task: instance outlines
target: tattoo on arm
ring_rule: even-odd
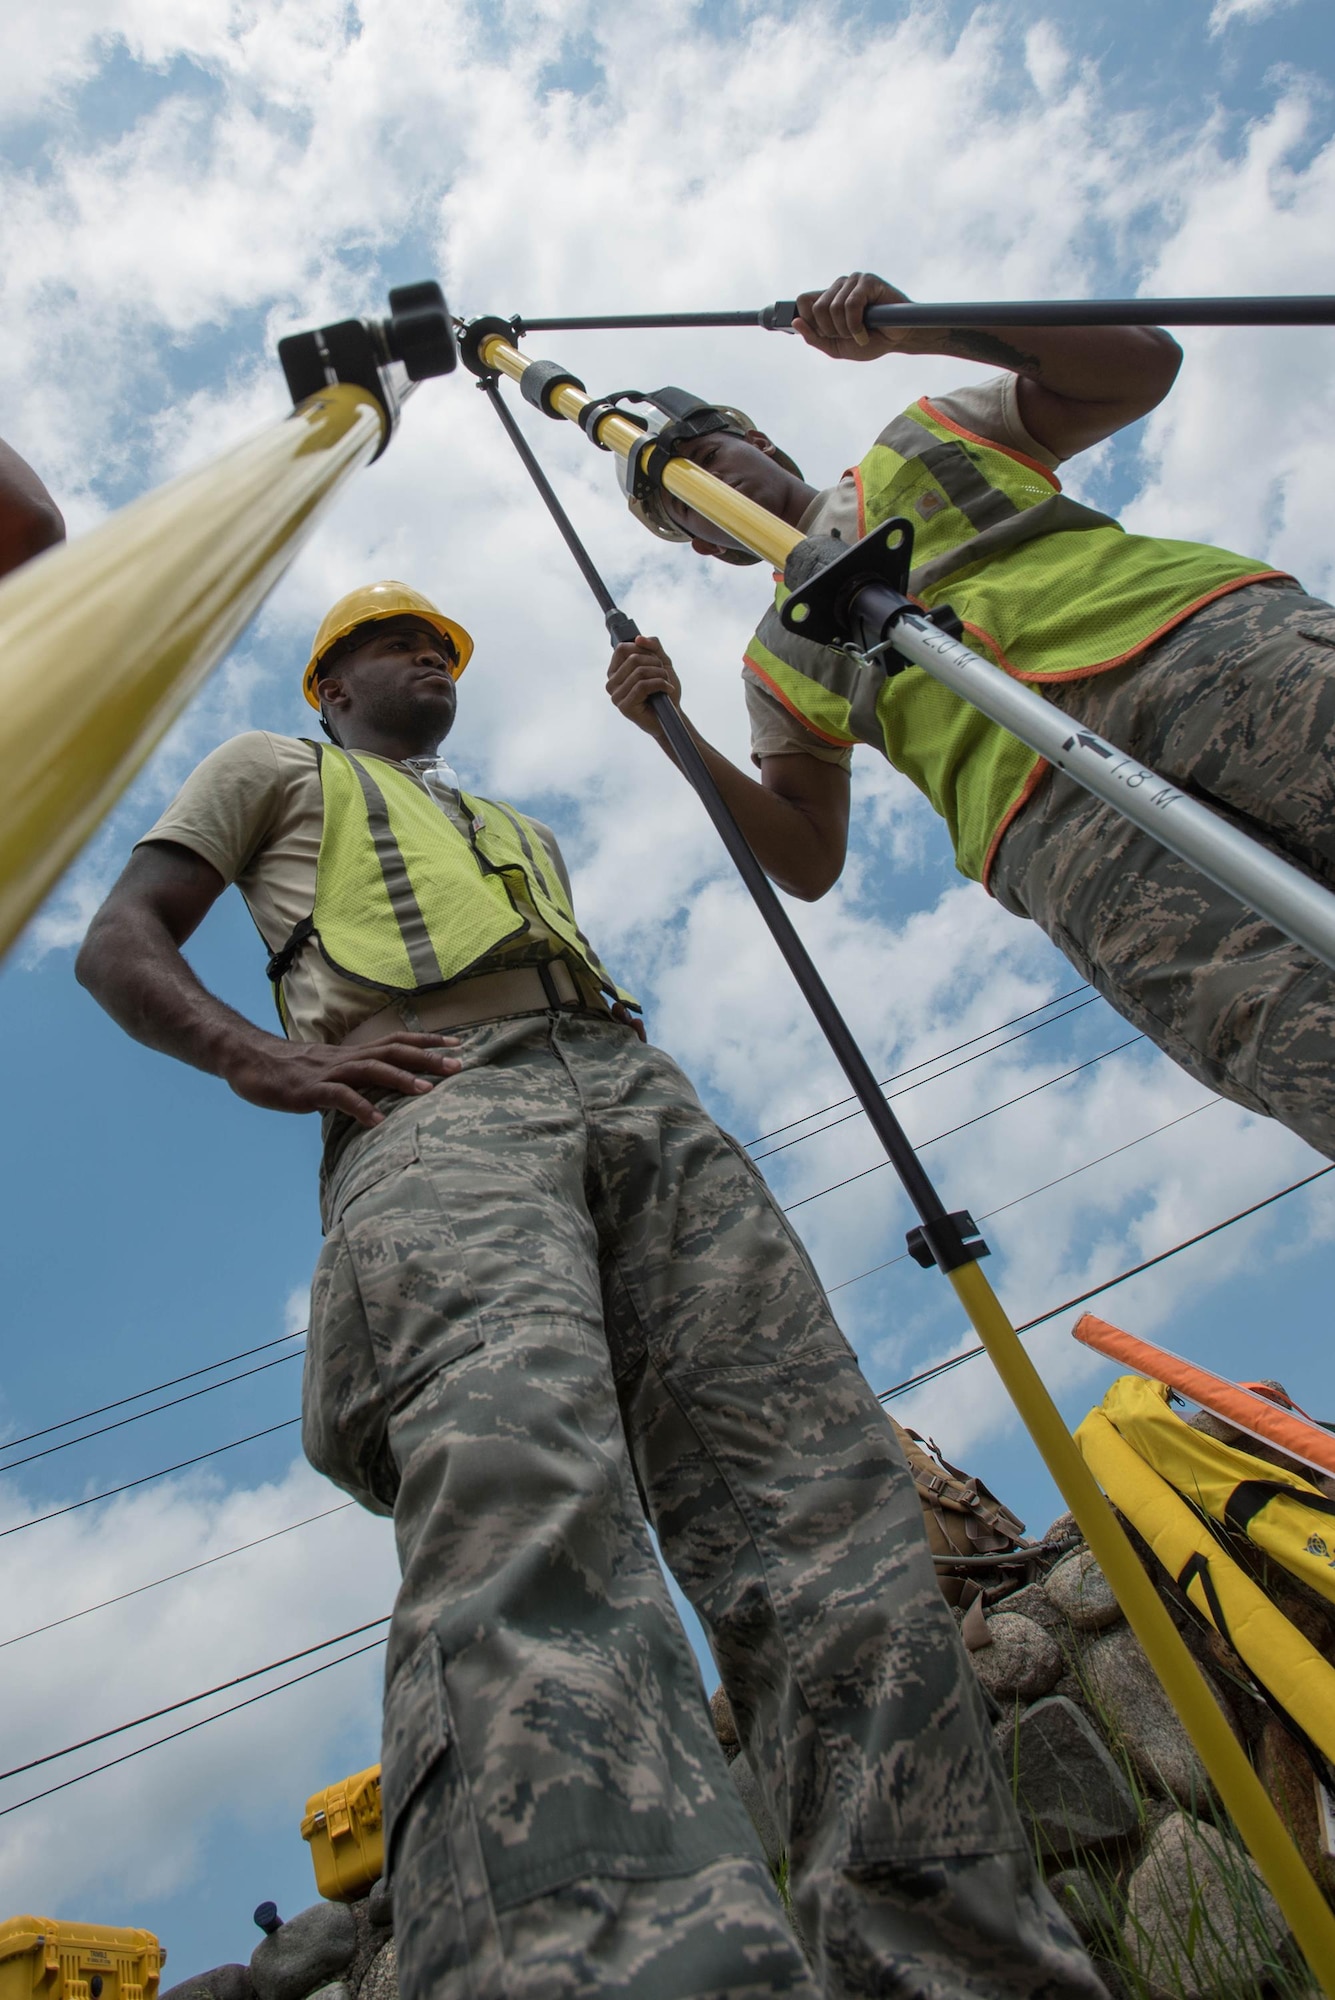
[[[1033,377],[1041,375],[1042,365],[1040,357],[1024,353],[990,332],[976,328],[955,328],[948,331],[957,356],[999,365],[1017,374]]]

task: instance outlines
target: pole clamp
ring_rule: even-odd
[[[415,382],[454,371],[457,358],[450,318],[441,287],[433,280],[390,289],[390,315],[384,320],[349,320],[283,337],[277,349],[294,407],[338,382],[360,387],[375,400],[388,420],[376,458],[382,454],[396,425],[402,398],[392,372],[396,363],[402,367],[408,381]]]
[[[890,517],[846,549],[828,537],[808,536],[789,553],[783,577],[790,593],[780,610],[781,623],[794,635],[824,645],[846,645],[857,636],[876,644],[887,638],[899,616],[918,608],[907,595],[915,530],[905,517]],[[873,583],[899,603],[887,606],[880,630],[871,635],[860,634],[853,609],[859,592]],[[902,659],[886,660],[886,671],[895,671],[906,663]],[[831,547],[842,551],[830,560]]]
[[[912,523],[903,517],[890,517],[848,548],[826,536],[808,536],[790,552],[783,577],[790,593],[778,613],[786,630],[812,642],[856,652],[879,665],[887,677],[901,671],[911,663],[893,647],[893,628],[907,612],[926,620],[958,640],[963,638],[962,622],[949,604],[927,609],[908,596],[914,533]],[[860,593],[876,585],[874,612]]]
[[[493,314],[472,319],[458,334],[459,355],[467,369],[482,380],[496,374],[481,358],[481,346],[489,340],[498,337],[513,345],[517,343],[514,323]]]
[[[586,403],[579,413],[578,422],[582,431],[597,448],[604,451],[611,450],[598,438],[598,427],[603,417],[610,414],[616,414],[642,429],[647,429],[646,420],[638,415],[621,409],[620,404],[627,399],[639,399],[639,391],[614,392]]]
[[[945,1274],[991,1254],[979,1228],[967,1209],[916,1226],[907,1232],[906,1241],[909,1255],[925,1270],[937,1266]]]
[[[563,422],[562,414],[554,407],[553,400],[556,390],[568,385],[583,393],[586,387],[583,381],[556,361],[536,359],[528,364],[519,378],[519,387],[524,399],[550,417]]]

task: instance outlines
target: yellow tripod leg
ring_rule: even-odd
[[[351,473],[373,455],[384,437],[385,419],[376,401],[361,388],[339,384],[312,396],[296,411],[199,468],[134,502],[91,532],[26,564],[0,586],[0,702],[6,721],[9,773],[0,797],[0,952],[6,949],[287,567],[322,508]]]

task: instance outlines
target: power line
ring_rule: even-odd
[[[0,1444],[0,1452],[13,1449],[56,1431],[107,1413],[150,1395],[195,1379],[218,1368],[246,1359],[304,1334],[308,1329],[302,1328],[293,1332],[221,1358],[214,1362],[132,1393],[108,1403],[51,1424]]]
[[[17,1437],[0,1442],[0,1455],[58,1431],[108,1413],[149,1396],[194,1380],[203,1375],[266,1351],[273,1347],[304,1336],[309,1329],[303,1327],[283,1336],[231,1354],[175,1377],[159,1382],[95,1408],[89,1409]],[[1058,994],[1038,1007],[1030,1009],[1006,1021],[926,1058],[884,1079],[881,1087],[886,1088],[921,1069],[946,1060],[950,1057],[1024,1022],[1086,992],[1087,988],[1083,984]],[[817,1108],[747,1142],[747,1151],[801,1124],[856,1101],[851,1095]],[[228,1386],[228,1382],[244,1379],[245,1375],[257,1372],[248,1370],[221,1383],[213,1384],[195,1394],[208,1394],[212,1389]],[[1028,1033],[1050,1025],[1067,1016],[1062,1014],[1040,1023]],[[16,1465],[31,1462],[31,1459],[11,1462],[0,1467],[0,1474]],[[1092,1005],[1100,996],[1090,993],[1080,1006]],[[89,1437],[100,1435],[116,1426],[106,1426],[101,1431],[85,1434]],[[155,1406],[162,1409],[174,1406],[171,1402]],[[1079,1008],[1070,1008],[1066,1013],[1074,1013]],[[144,1411],[140,1415],[151,1415],[154,1411]],[[174,1399],[179,1402],[190,1398]],[[71,1444],[83,1440],[70,1440]]]
[[[0,1466],[0,1477],[19,1468],[137,1422],[147,1417],[177,1406],[304,1356],[304,1347],[290,1354],[279,1357],[185,1394],[151,1406],[144,1410],[68,1439]]]
[[[354,1649],[288,1680],[205,1717],[39,1792],[0,1809],[0,1818],[66,1789],[204,1727],[216,1721],[366,1653],[376,1650],[386,1642],[381,1638]]]
[[[299,1424],[301,1420],[297,1417],[249,1435],[155,1472],[124,1483],[114,1488],[86,1497],[78,1502],[68,1503],[64,1506],[0,1530],[0,1539],[68,1513],[117,1495],[121,1493],[184,1469],[247,1443]],[[1139,1035],[1135,1035],[1064,1071],[978,1114],[920,1143],[917,1150],[921,1151],[980,1122],[1025,1100],[1062,1081],[1066,1080],[1112,1055],[1121,1052],[1145,1038]],[[831,1192],[837,1191],[883,1169],[889,1162],[884,1160],[874,1164],[870,1167],[816,1191],[785,1206],[783,1213],[789,1213]],[[132,1417],[102,1428],[97,1431],[84,1434],[79,1438],[65,1441],[69,1444],[83,1442],[93,1437],[104,1434],[105,1430],[111,1430],[121,1427],[123,1423],[138,1420]],[[178,1403],[190,1400],[197,1395],[208,1393],[211,1388],[228,1386],[227,1382],[209,1385],[209,1389],[192,1392],[186,1396],[155,1407],[159,1409],[173,1407]],[[264,1368],[280,1365],[276,1362],[263,1364],[255,1370],[245,1371],[240,1375],[227,1379],[231,1381],[244,1379],[246,1375],[262,1372]],[[2,1470],[14,1469],[17,1465],[29,1463],[34,1459],[46,1456],[48,1452],[34,1454],[28,1459],[13,1462]],[[151,1410],[137,1414],[148,1415],[155,1413]],[[56,1450],[66,1448],[62,1445],[49,1449]],[[279,1343],[271,1342],[263,1344],[267,1347]],[[865,1276],[874,1274],[870,1271],[861,1275]],[[280,1357],[283,1360],[297,1357]],[[283,1336],[286,1340],[295,1336]],[[40,1435],[46,1433],[35,1433],[30,1435]],[[1020,1201],[1029,1197],[1019,1197]],[[49,1428],[59,1428],[62,1426],[53,1426]],[[177,1379],[189,1379],[187,1376]],[[850,1283],[858,1280],[844,1281]],[[103,1406],[109,1408],[117,1405]],[[887,1267],[872,1267],[876,1269]],[[149,1390],[141,1393],[151,1393]],[[166,1384],[158,1386],[171,1386]],[[935,1079],[923,1079],[929,1081]]]
[[[246,1444],[298,1425],[302,1419],[298,1416],[235,1440],[167,1467],[90,1496],[0,1530],[0,1539],[93,1504],[200,1463]]]
[[[881,1087],[885,1088],[920,1069],[959,1053],[992,1035],[999,1034],[1088,990],[1083,983],[1021,1014],[907,1067],[882,1080]],[[850,1094],[785,1123],[747,1142],[746,1149],[751,1149],[809,1120],[857,1101],[855,1095]],[[1091,994],[1088,1005],[1098,998],[1098,994]]]
[[[1050,1087],[1145,1039],[1138,1034],[964,1121],[915,1145],[915,1150],[919,1152],[1037,1094]],[[884,1169],[891,1162],[882,1160],[869,1167],[818,1190],[785,1206],[783,1212],[787,1214],[829,1193],[852,1184]]]
[[[1052,1025],[1094,1003],[1098,996],[1093,995],[1045,1021],[1037,1023],[1006,1039],[960,1060],[887,1094],[891,1098],[898,1098],[919,1088],[925,1087],[956,1071],[993,1055],[1021,1040]],[[758,1162],[864,1115],[860,1108],[785,1141],[761,1153],[752,1155]],[[883,1090],[892,1079],[888,1079],[880,1086]]]
[[[1023,1334],[1154,1267],[1311,1184],[1335,1170],[1333,1163],[1314,1172],[1106,1281],[1070,1299],[1014,1329],[1017,1334]],[[880,1401],[887,1401],[922,1383],[936,1378],[986,1352],[982,1346],[974,1346],[877,1394]]]
[[[339,1513],[347,1511],[356,1505],[352,1500],[337,1505],[171,1573],[29,1630],[0,1641],[0,1651],[174,1581]]]
[[[979,1215],[978,1221],[988,1220],[1062,1184],[1161,1133],[1222,1103],[1222,1099],[1211,1097],[1198,1106],[1075,1168],[1044,1184]],[[909,1253],[904,1251],[880,1264],[828,1287],[830,1294],[908,1260]]]
[[[351,1638],[389,1623],[388,1613],[329,1638],[172,1703],[6,1770],[0,1772],[0,1783],[97,1744],[248,1682]]]

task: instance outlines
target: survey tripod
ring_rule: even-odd
[[[384,451],[408,388],[456,366],[453,331],[438,287],[428,284],[393,291],[386,321],[348,321],[289,337],[279,349],[295,409],[285,418],[134,504],[79,541],[40,557],[0,584],[0,690],[11,735],[10,784],[0,799],[0,950],[5,949],[289,564],[296,549],[351,473]],[[998,1371],[1325,1992],[1335,2000],[1335,1921],[1061,1419],[978,1262],[986,1248],[966,1211],[947,1211],[724,802],[676,709],[662,697],[657,711],[669,743],[708,809],[919,1214],[911,1244],[919,1262],[942,1269]],[[994,671],[927,619],[904,593],[909,543],[888,523],[855,548],[817,546],[685,458],[671,456],[643,423],[588,397],[578,379],[554,362],[529,362],[518,350],[512,321],[473,321],[466,356],[501,408],[495,377],[508,376],[548,415],[584,424],[593,443],[620,455],[757,554],[791,571],[790,629],[857,645],[887,671],[912,658],[1027,742],[1038,717],[998,706]],[[1156,779],[1000,675],[1064,740],[1045,737],[1033,747],[1134,818]],[[1325,893],[1278,880],[1267,865],[1235,891],[1335,964]],[[617,640],[634,636],[539,473],[540,484]],[[1150,832],[1184,853],[1196,809],[1176,794],[1151,806]],[[1330,301],[1280,302],[1296,309],[1266,316],[1275,324],[1334,316]],[[1198,863],[1223,881],[1221,850],[1203,841]],[[919,308],[956,321],[961,309]],[[1041,324],[1044,307],[1014,309]],[[763,325],[759,313],[730,323]]]

